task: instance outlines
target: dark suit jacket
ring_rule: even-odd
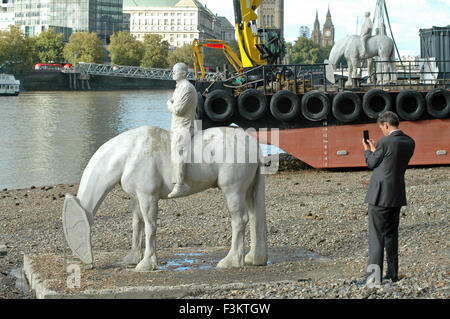
[[[365,157],[368,168],[374,170],[366,197],[365,202],[375,206],[386,207],[399,207],[407,205],[404,175],[410,160],[414,153],[415,143],[413,139],[406,135],[401,131],[395,131],[390,135],[378,141],[375,152],[365,151]]]

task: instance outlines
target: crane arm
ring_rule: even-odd
[[[267,61],[261,57],[261,52],[258,48],[259,42],[257,25],[256,23],[257,17],[256,10],[261,4],[263,0],[233,0],[235,15],[235,23],[238,41],[243,64],[244,68],[267,64]]]
[[[205,43],[200,43],[199,39],[195,39],[193,43],[194,63],[194,68],[197,79],[199,69],[201,74],[200,79],[204,79],[205,75],[204,62],[202,50],[203,47],[210,48],[218,49],[222,50],[225,56],[237,72],[241,73],[244,71],[242,62],[230,46],[225,42],[221,40],[212,39],[208,39]]]

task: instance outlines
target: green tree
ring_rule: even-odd
[[[167,41],[163,40],[161,36],[154,34],[146,34],[143,41],[144,51],[143,59],[141,61],[141,66],[151,68],[168,68],[170,67],[168,59],[169,53],[169,49],[170,45]]]
[[[15,26],[11,26],[9,31],[0,31],[0,71],[15,74],[25,74],[32,70],[32,66],[39,60],[34,49],[34,40],[21,32],[19,28]]]
[[[56,63],[60,63],[64,62],[63,49],[64,49],[63,36],[61,33],[59,34],[56,33],[52,27],[48,31],[44,31],[39,34],[35,39],[35,49],[39,57],[39,61],[45,63],[53,62]]]
[[[144,52],[144,48],[143,43],[139,41],[128,32],[121,31],[111,36],[111,42],[108,48],[111,54],[111,62],[114,64],[129,66],[139,66],[143,57]]]
[[[331,47],[322,47],[315,43],[310,39],[304,37],[300,37],[292,47],[291,49],[292,59],[293,64],[308,64],[323,63],[324,59],[328,59],[330,51],[331,51]]]
[[[176,64],[177,63],[185,63],[189,68],[193,68],[194,67],[193,62],[194,61],[192,45],[187,44],[183,46],[174,50],[174,51],[170,53],[169,58],[169,65],[172,66]]]
[[[71,35],[68,42],[64,48],[63,52],[65,60],[73,63],[74,61],[75,52],[77,52],[77,58],[75,62],[81,61],[89,63],[103,63],[105,59],[106,53],[103,47],[103,43],[96,33],[80,32],[76,32]]]

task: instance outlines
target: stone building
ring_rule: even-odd
[[[123,10],[124,14],[130,14],[130,33],[139,40],[143,40],[145,34],[157,34],[163,37],[163,39],[169,42],[172,47],[180,47],[186,44],[192,44],[193,39],[198,39],[201,41],[208,39],[220,39],[226,41],[233,41],[235,38],[235,27],[224,17],[218,16],[197,0],[124,0],[124,6]]]
[[[334,45],[335,33],[335,28],[332,21],[332,17],[330,11],[329,7],[327,13],[325,22],[322,31],[321,29],[318,15],[318,11],[316,11],[316,17],[312,33],[312,39],[314,43],[318,44],[323,47],[332,46]]]
[[[273,28],[280,29],[283,38],[284,32],[284,0],[263,0],[263,1],[257,11],[258,18],[257,23],[258,27],[263,28]]]

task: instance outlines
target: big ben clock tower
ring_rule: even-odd
[[[332,21],[332,17],[330,11],[329,7],[326,18],[326,21],[323,28],[323,46],[325,47],[334,45],[335,31],[334,25],[333,25]]]

